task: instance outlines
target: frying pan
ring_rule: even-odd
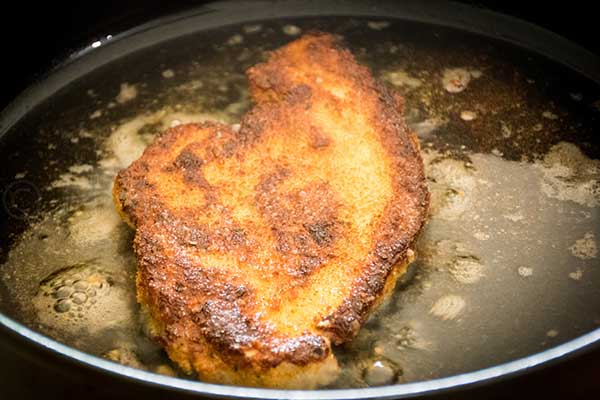
[[[592,349],[600,339],[597,252],[598,139],[600,63],[598,57],[556,35],[516,19],[454,3],[330,2],[326,4],[287,2],[215,3],[157,20],[117,35],[102,38],[77,52],[15,99],[0,115],[1,153],[7,162],[0,177],[3,189],[1,309],[2,345],[24,358],[115,386],[115,390],[142,391],[147,396],[169,390],[192,396],[270,398],[391,398],[443,394],[508,378]],[[337,351],[348,375],[347,386],[364,386],[364,371],[379,355],[394,365],[397,380],[386,386],[306,391],[284,391],[228,387],[161,375],[147,370],[120,365],[100,357],[121,344],[140,326],[111,330],[77,309],[65,311],[54,283],[72,276],[108,277],[109,288],[98,287],[95,294],[109,293],[132,303],[130,233],[122,226],[103,228],[110,217],[103,201],[114,163],[125,162],[161,125],[179,119],[215,116],[234,121],[248,106],[241,72],[268,51],[313,28],[340,34],[360,61],[370,65],[375,75],[401,91],[408,101],[406,118],[422,141],[434,202],[431,219],[418,245],[419,258],[390,301],[367,324],[353,344]],[[134,344],[148,364],[164,362],[140,334]],[[133,138],[138,141],[120,153],[117,145]],[[108,302],[118,310],[128,307]],[[93,333],[89,326],[103,327]],[[108,320],[111,309],[103,309]]]

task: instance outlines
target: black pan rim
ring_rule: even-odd
[[[115,363],[70,347],[32,330],[0,313],[0,325],[28,341],[37,348],[48,350],[56,355],[83,366],[121,378],[129,379],[148,386],[174,390],[188,394],[207,395],[217,398],[280,399],[308,399],[323,400],[346,399],[389,399],[406,398],[452,390],[457,391],[503,380],[547,367],[552,364],[582,354],[600,346],[600,328],[557,346],[535,354],[505,363],[479,370],[432,380],[378,387],[355,389],[291,390],[227,386],[171,377],[134,368]]]
[[[600,84],[600,57],[549,31],[518,19],[486,10],[451,2],[428,2],[426,9],[421,2],[414,0],[401,2],[379,1],[338,0],[324,3],[293,0],[279,1],[270,0],[261,2],[221,1],[154,20],[132,29],[98,41],[74,53],[19,96],[0,114],[0,138],[34,106],[52,95],[61,87],[94,69],[126,53],[170,39],[182,34],[181,30],[173,29],[153,42],[141,40],[161,27],[166,28],[196,20],[189,33],[233,24],[278,18],[344,16],[365,17],[406,20],[455,28],[505,41],[539,54],[567,67],[595,82]],[[262,389],[218,385],[169,377],[120,365],[72,348],[43,335],[0,313],[0,327],[16,334],[34,347],[42,348],[83,366],[148,385],[195,394],[216,397],[257,398],[302,398],[311,399],[402,398],[483,384],[525,373],[589,350],[600,344],[600,328],[552,348],[523,358],[480,370],[438,379],[376,388],[320,390],[316,391]],[[135,47],[123,45],[124,39],[136,39]]]

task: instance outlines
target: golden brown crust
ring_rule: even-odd
[[[134,246],[138,261],[138,300],[148,308],[158,337],[170,354],[184,369],[197,371],[201,378],[215,382],[282,387],[313,386],[328,382],[321,375],[311,383],[304,375],[336,370],[330,342],[339,344],[352,338],[375,306],[406,266],[407,254],[425,220],[429,198],[417,142],[402,120],[402,100],[374,81],[367,69],[358,65],[350,53],[340,48],[330,35],[314,34],[305,36],[272,53],[268,61],[249,69],[250,91],[257,105],[243,118],[239,132],[217,123],[182,125],[166,131],[147,148],[142,157],[117,175],[114,190],[115,204],[126,220],[136,228]]]

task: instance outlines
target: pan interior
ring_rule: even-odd
[[[119,220],[111,201],[112,180],[117,171],[136,159],[158,131],[179,123],[215,119],[235,124],[250,106],[244,69],[264,59],[265,52],[284,44],[304,32],[316,29],[339,34],[359,60],[371,68],[374,75],[405,95],[407,121],[420,138],[432,197],[432,215],[417,245],[417,260],[399,284],[391,299],[372,317],[353,342],[335,349],[344,371],[332,387],[341,388],[420,381],[480,369],[532,354],[579,336],[600,326],[600,269],[598,263],[600,184],[599,142],[600,90],[597,84],[543,58],[499,42],[447,28],[396,20],[329,17],[258,22],[193,33],[138,51],[99,68],[68,85],[46,102],[37,105],[2,137],[0,154],[5,163],[0,176],[2,191],[0,309],[9,316],[70,346],[138,368],[194,379],[181,374],[158,347],[147,338],[135,299],[135,261],[131,245],[133,233]]]

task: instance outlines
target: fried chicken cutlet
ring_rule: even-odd
[[[170,129],[158,136],[140,158],[116,176],[113,200],[125,221],[136,229],[134,247],[138,262],[137,287],[138,300],[150,315],[151,330],[171,358],[185,371],[196,372],[201,380],[225,384],[287,388],[315,388],[334,381],[339,368],[330,346],[351,340],[374,308],[393,287],[412,256],[411,248],[427,216],[429,197],[417,140],[404,123],[402,99],[374,80],[368,69],[362,66],[328,34],[308,34],[271,53],[267,61],[247,70],[254,107],[243,117],[239,130],[220,123],[184,124]]]

